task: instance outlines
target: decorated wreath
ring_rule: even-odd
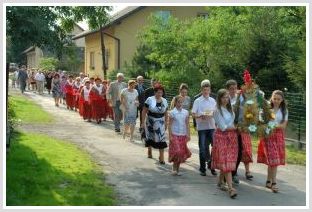
[[[254,134],[256,134],[260,137],[264,137],[268,136],[272,132],[275,127],[275,123],[274,122],[275,116],[268,101],[264,99],[264,93],[260,90],[258,85],[253,81],[249,72],[247,68],[244,72],[243,80],[244,78],[244,83],[241,87],[235,106],[236,111],[239,112],[240,102],[240,97],[242,96],[244,97],[243,106],[243,120],[241,123],[237,123],[238,128],[240,131],[247,132]],[[237,122],[238,117],[237,115],[236,122]]]

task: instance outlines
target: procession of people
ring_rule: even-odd
[[[192,117],[198,136],[199,158],[199,174],[205,177],[208,169],[214,177],[218,175],[217,186],[220,190],[227,191],[230,198],[235,198],[239,194],[233,185],[239,185],[239,180],[237,170],[242,161],[245,168],[245,177],[248,181],[254,179],[249,165],[253,162],[252,151],[252,134],[259,132],[259,142],[257,158],[257,162],[266,164],[268,168],[266,181],[263,185],[274,192],[278,192],[277,177],[277,167],[285,164],[285,130],[288,119],[288,111],[283,91],[277,90],[273,91],[270,100],[266,101],[263,93],[251,78],[248,71],[244,71],[244,83],[239,91],[237,82],[231,79],[226,82],[224,87],[218,90],[216,98],[211,97],[211,81],[205,78],[200,84],[201,93],[192,99],[188,94],[189,86],[183,82],[179,88],[179,93],[172,99],[166,99],[165,88],[158,80],[152,79],[151,87],[147,88],[144,84],[143,75],[124,83],[124,73],[117,73],[116,81],[110,82],[97,77],[88,77],[81,73],[77,76],[67,75],[62,72],[50,72],[45,75],[41,70],[36,74],[32,73],[28,74],[24,65],[14,76],[14,86],[19,87],[23,94],[28,84],[33,85],[28,79],[34,78],[38,94],[43,95],[44,82],[48,92],[52,94],[56,107],[60,107],[61,100],[68,110],[78,111],[83,120],[99,124],[110,118],[114,123],[114,130],[129,142],[134,142],[134,134],[136,123],[139,118],[139,131],[147,149],[147,158],[153,158],[153,149],[157,149],[159,153],[158,158],[160,166],[166,164],[164,150],[169,147],[168,156],[168,162],[173,164],[171,175],[176,176],[181,176],[180,166],[193,156],[187,144],[191,139],[190,118]],[[270,118],[262,118],[261,113]],[[35,85],[28,89],[35,89]],[[261,104],[256,101],[262,99]]]

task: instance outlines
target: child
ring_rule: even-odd
[[[226,190],[225,185],[223,180],[225,178],[228,185],[229,196],[234,199],[237,195],[236,191],[232,185],[232,171],[236,169],[237,158],[238,154],[238,149],[237,134],[236,129],[234,126],[234,120],[235,116],[231,106],[229,92],[224,89],[220,89],[217,94],[217,109],[214,113],[214,117],[217,128],[214,134],[214,144],[212,150],[212,168],[219,169],[220,173],[218,185],[221,190]]]
[[[274,111],[276,128],[273,130],[272,134],[268,137],[260,140],[258,148],[258,154],[257,163],[263,163],[268,165],[268,171],[267,176],[266,187],[271,189],[274,193],[278,193],[278,188],[276,184],[277,166],[281,165],[285,165],[285,138],[284,140],[285,133],[285,129],[287,125],[288,119],[288,112],[283,92],[279,90],[275,90],[272,94],[270,101],[271,106]]]
[[[187,142],[190,141],[190,137],[189,116],[189,112],[182,108],[183,100],[182,96],[176,96],[174,99],[174,108],[169,113],[169,162],[173,162],[172,175],[176,176],[176,175],[180,176],[181,174],[179,172],[180,164],[186,161],[186,159],[191,157],[191,153],[187,146]]]

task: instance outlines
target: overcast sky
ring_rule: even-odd
[[[109,13],[112,15],[121,10],[127,7],[128,6],[113,6],[113,10]],[[88,30],[88,26],[86,22],[80,22],[78,23],[80,27],[81,26],[83,29]]]

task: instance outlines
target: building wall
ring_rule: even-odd
[[[137,34],[142,28],[148,24],[148,18],[153,12],[160,11],[170,11],[171,15],[180,19],[185,19],[196,18],[199,13],[207,13],[205,7],[198,7],[160,6],[153,7],[146,7],[138,11],[106,30],[106,32],[120,39],[120,68],[124,67],[125,63],[131,64],[132,59],[137,47],[139,43],[137,39]],[[101,48],[100,37],[100,32],[88,35],[85,38],[85,73],[90,76],[97,76],[102,77],[104,76],[102,68]],[[105,47],[109,52],[108,73],[113,70],[116,70],[118,66],[118,50],[117,41],[107,36],[104,36]],[[94,51],[95,57],[95,66],[94,70],[91,69],[90,62],[90,53]]]
[[[79,47],[85,47],[85,37],[81,37],[83,38],[78,38],[80,39],[73,40],[75,44]],[[73,31],[70,33],[73,35],[77,35],[83,32],[83,30],[77,26],[75,24]]]
[[[120,25],[115,25],[114,28],[115,32],[115,36],[121,40],[121,67],[123,67],[125,63],[131,64],[132,59],[136,49],[139,43],[137,37],[138,32],[143,29],[142,28],[148,24],[148,17],[153,13],[157,11],[170,11],[171,15],[178,18],[183,20],[185,19],[196,18],[199,13],[207,13],[204,7],[199,7],[171,6],[173,7],[167,6],[157,6],[153,7],[147,7],[133,14],[121,21]]]
[[[102,67],[102,59],[101,42],[100,33],[98,32],[85,37],[86,46],[85,51],[85,73],[90,75],[88,76],[92,77],[96,77],[97,76],[103,78],[104,76],[103,70]],[[117,55],[116,46],[117,46],[116,41],[112,38],[106,35],[104,35],[104,39],[105,47],[106,51],[108,51],[108,68],[107,73],[117,68],[117,58],[116,53]],[[91,62],[91,53],[95,54],[94,55],[94,69],[92,69]],[[111,29],[104,31],[107,33],[112,35],[113,33],[112,29]]]
[[[40,60],[43,56],[43,53],[41,49],[37,47],[32,51],[31,51],[26,54],[27,58],[27,67],[29,68],[33,68],[38,69],[39,67]]]

